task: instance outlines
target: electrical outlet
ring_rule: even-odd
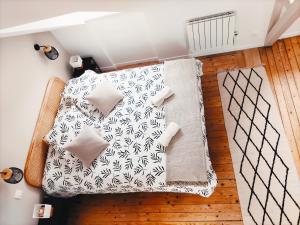
[[[23,194],[23,191],[19,189],[17,189],[14,195],[14,198],[18,200],[22,198]]]

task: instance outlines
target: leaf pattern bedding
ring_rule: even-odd
[[[55,196],[68,197],[80,194],[111,193],[142,192],[180,192],[198,194],[207,197],[211,195],[217,184],[217,178],[210,161],[206,136],[203,100],[201,88],[199,89],[200,97],[199,105],[203,121],[201,125],[203,133],[203,140],[205,144],[208,169],[207,173],[208,179],[208,185],[191,186],[187,185],[182,186],[166,185],[166,159],[165,148],[158,144],[157,140],[165,128],[165,113],[163,107],[156,108],[151,105],[150,98],[164,87],[163,76],[163,64],[99,74],[87,70],[81,77],[72,79],[66,84],[57,116],[53,128],[46,138],[50,144],[43,177],[43,189],[49,194]],[[64,144],[70,142],[80,131],[84,124],[93,127],[101,132],[105,140],[111,145],[98,156],[89,168],[85,167],[75,155],[63,149]],[[87,102],[84,98],[95,88],[97,81],[103,76],[126,96],[105,119],[95,107]],[[200,72],[194,75],[200,79]],[[201,67],[201,63],[197,61],[200,71]]]

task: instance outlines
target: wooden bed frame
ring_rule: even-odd
[[[44,95],[41,107],[33,135],[28,153],[24,170],[24,177],[26,182],[30,185],[37,188],[41,188],[45,164],[46,159],[48,150],[48,143],[44,142],[43,137],[49,132],[53,125],[57,113],[61,98],[61,94],[63,90],[65,85],[64,81],[57,77],[52,77],[48,82],[45,94]]]

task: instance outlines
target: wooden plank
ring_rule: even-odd
[[[223,144],[226,142],[228,142],[228,141],[227,137],[220,137],[208,136],[209,143],[210,142],[219,142]]]
[[[140,205],[131,205],[129,206],[125,204],[120,206],[118,205],[114,205],[104,206],[102,202],[96,201],[91,200],[91,201],[85,203],[86,211],[84,214],[88,214],[91,209],[95,213],[104,213],[108,214],[123,213],[133,213],[137,212],[142,213],[216,213],[220,212],[227,213],[240,213],[240,208],[239,204],[214,204],[192,205],[170,205],[172,204],[164,205],[166,204],[160,205],[147,205],[141,208]],[[82,203],[79,201],[76,206],[78,206]],[[79,210],[75,208],[74,210]]]
[[[238,68],[242,68],[246,67],[245,56],[244,58],[244,54],[243,52],[245,51],[239,51],[235,53],[237,54],[235,56],[236,60],[236,63]]]
[[[300,40],[297,39],[300,37],[293,37],[291,38],[290,38],[292,45],[295,55],[297,63],[298,63],[298,67],[300,68]]]
[[[210,149],[217,150],[224,150],[228,149],[229,151],[229,146],[228,141],[224,142],[223,143],[220,139],[219,143],[218,141],[216,142],[211,141],[214,140],[208,136],[208,144]]]
[[[208,57],[209,58],[199,59],[204,63],[203,66],[203,71],[204,75],[209,74],[217,74],[217,73],[225,70],[237,68],[237,62],[236,58],[239,53],[235,52],[233,53],[225,54],[221,55],[217,55]]]
[[[219,87],[215,85],[219,84],[217,82],[217,76],[216,74],[212,74],[210,75],[203,75],[203,79],[202,77],[201,81],[203,85],[201,86],[206,88],[204,89],[209,89],[207,90],[211,89],[208,87]]]
[[[213,120],[212,118],[207,118],[206,121],[207,124],[206,125],[209,126],[208,124],[213,125],[209,123],[213,123],[217,125],[224,125],[225,127],[224,122],[224,118],[220,119]],[[206,117],[209,117],[209,115],[205,113]],[[211,108],[213,108],[212,106]]]
[[[211,101],[206,102],[204,101],[205,108],[213,108],[217,106],[220,107],[222,107],[221,100],[217,101],[213,101],[215,102]]]
[[[224,179],[220,178],[220,180],[218,177],[218,186],[222,188],[223,187],[236,187],[236,183],[235,178],[231,178],[233,179],[229,178],[225,179],[224,177]],[[214,166],[216,166],[215,164]]]
[[[290,38],[286,39],[284,39],[284,43],[286,50],[288,58],[294,78],[294,80],[295,80],[298,92],[298,95],[300,95],[300,76],[299,65],[298,67],[296,56],[293,49],[292,43]]]
[[[209,125],[209,130],[213,131],[214,130],[225,130],[225,126],[224,121],[223,119],[223,123],[214,123],[214,122],[213,120],[209,121],[207,120],[206,124],[208,128]]]
[[[287,55],[284,43],[283,41],[278,41],[277,43],[280,55],[281,55],[282,63],[286,78],[288,85],[292,98],[297,117],[297,120],[299,124],[300,118],[300,100],[297,88],[295,81],[294,76],[292,72],[291,66],[289,61]]]
[[[284,69],[282,60],[280,54],[278,45],[278,41],[276,44],[272,46],[272,49],[278,74],[279,79],[283,90],[285,90],[283,93],[285,102],[289,113],[289,117],[293,132],[295,140],[297,145],[297,149],[299,149],[300,147],[300,124],[298,119],[297,116],[296,108],[293,101],[293,95],[291,92],[287,77],[286,77]]]
[[[298,149],[295,140],[294,136],[290,122],[286,106],[284,101],[284,97],[282,93],[283,90],[278,82],[278,78],[276,81],[276,76],[277,72],[274,64],[275,64],[271,56],[271,50],[269,53],[269,57],[272,61],[270,62],[272,66],[270,67],[265,48],[261,48],[260,53],[262,61],[265,65],[266,71],[267,72],[271,87],[274,94],[275,98],[281,117],[284,127],[289,143],[296,166],[298,173],[299,177],[300,175],[300,162]],[[273,81],[273,78],[271,73],[273,73],[275,81]],[[278,104],[280,100],[281,104]]]
[[[156,205],[173,204],[186,205],[190,205],[215,204],[230,204],[239,203],[236,187],[222,187],[218,186],[213,194],[209,198],[205,198],[197,195],[180,193],[138,193],[116,194],[102,194],[90,196],[88,194],[80,197],[85,201],[101,201],[105,205],[134,205]]]
[[[135,222],[129,221],[131,222],[107,222],[109,221],[102,222],[98,220],[93,223],[88,222],[83,219],[75,217],[69,221],[69,224],[76,225],[80,224],[81,225],[89,225],[93,224],[98,225],[243,225],[243,222],[241,221],[216,221],[194,222],[196,221],[190,222],[177,222],[179,221],[173,222],[147,222],[149,221],[143,222],[139,221],[137,222],[133,221]]]
[[[235,175],[232,169],[232,171],[226,171],[222,170],[220,171],[216,171],[217,177],[219,179],[235,179]],[[215,166],[215,164],[212,165]],[[222,165],[224,165],[223,163]]]
[[[208,98],[218,97],[219,95],[219,90],[216,85],[215,87],[213,87],[208,90],[206,89],[207,90],[203,90],[203,97],[204,95],[206,99],[207,98],[210,99]]]
[[[270,70],[277,98],[279,104],[279,108],[281,115],[281,117],[283,124],[291,149],[293,155],[296,162],[297,169],[299,175],[300,169],[300,162],[297,160],[298,156],[298,149],[293,130],[291,122],[289,117],[289,113],[287,105],[285,99],[283,88],[280,81],[275,61],[273,54],[272,48],[266,48],[266,50],[268,61],[270,66]]]
[[[142,213],[138,212],[132,213],[117,213],[110,215],[110,214],[94,212],[96,217],[101,218],[101,221],[106,222],[125,222],[129,221],[148,222],[168,222],[166,221],[175,222],[187,222],[202,221],[235,220],[241,220],[241,215],[236,213],[206,213]],[[88,216],[84,217],[84,214],[81,214],[84,218],[84,221],[88,223],[95,223],[98,219],[94,217],[90,217]]]
[[[254,67],[260,65],[261,65],[260,55],[259,54],[259,50],[256,48],[251,48],[253,49],[248,49],[243,51],[245,60],[245,66],[248,67]]]
[[[207,131],[207,135],[212,137],[213,135],[215,138],[222,137],[226,137],[227,139],[227,132],[226,134],[225,130],[212,130],[208,129]]]
[[[270,70],[270,66],[268,62],[267,53],[266,55],[266,50],[265,48],[261,48],[259,49],[260,55],[260,56],[262,63],[264,66],[265,67],[268,78],[273,94],[275,98],[274,98],[276,102],[278,109],[279,107],[278,100],[276,95],[276,91],[275,90],[272,76]],[[280,110],[279,112],[281,113]]]
[[[208,115],[207,118],[208,116],[207,120],[216,119],[224,119],[223,112],[222,108],[220,107],[207,107],[205,110],[205,114]],[[208,104],[207,102],[206,104]]]
[[[223,118],[223,109],[221,107],[217,106],[213,107],[213,106],[209,108],[205,108],[204,111],[205,109],[205,113],[207,113],[207,120],[210,120],[216,118],[212,116],[211,117],[211,113],[216,112],[218,112],[214,114],[220,114],[222,115],[217,118]],[[205,102],[209,102],[211,100],[209,99],[213,99],[214,98],[207,99],[205,95],[204,100]]]
[[[224,150],[226,151],[220,151],[216,152],[212,151],[210,153],[211,161],[216,164],[224,164],[231,163],[232,161],[231,156],[229,150]]]
[[[216,171],[215,171],[217,175],[217,178],[220,179],[224,180],[229,179],[235,179],[235,175],[233,170],[225,170],[225,168],[223,168],[225,166],[230,163],[228,158],[227,160],[226,158],[226,161],[224,161],[212,159],[211,162],[213,166],[214,170],[216,166],[220,166],[220,167],[224,169]]]

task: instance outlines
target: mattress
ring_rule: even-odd
[[[166,185],[166,149],[156,142],[166,127],[164,107],[153,107],[150,102],[150,97],[154,95],[164,87],[163,74],[164,64],[155,65],[106,73],[97,74],[92,71],[86,71],[80,78],[71,79],[66,85],[62,94],[62,98],[52,133],[48,135],[57,139],[62,143],[66,143],[72,135],[77,134],[84,123],[101,131],[105,140],[111,145],[98,156],[89,168],[85,167],[77,157],[57,145],[50,144],[45,166],[43,181],[43,188],[46,193],[53,196],[68,197],[80,194],[115,193],[142,192],[167,192],[190,193],[208,197],[212,194],[217,184],[217,178],[210,161],[207,140],[205,135],[205,143],[208,183],[204,185]],[[95,87],[97,82],[103,76],[112,83],[125,97],[105,119],[95,107],[88,103],[84,97],[90,93]],[[204,119],[204,111],[201,84],[199,88],[200,98],[199,105],[201,113]],[[201,63],[198,61],[199,71],[195,76],[200,80]],[[204,134],[206,135],[205,124],[205,119],[200,125]]]

